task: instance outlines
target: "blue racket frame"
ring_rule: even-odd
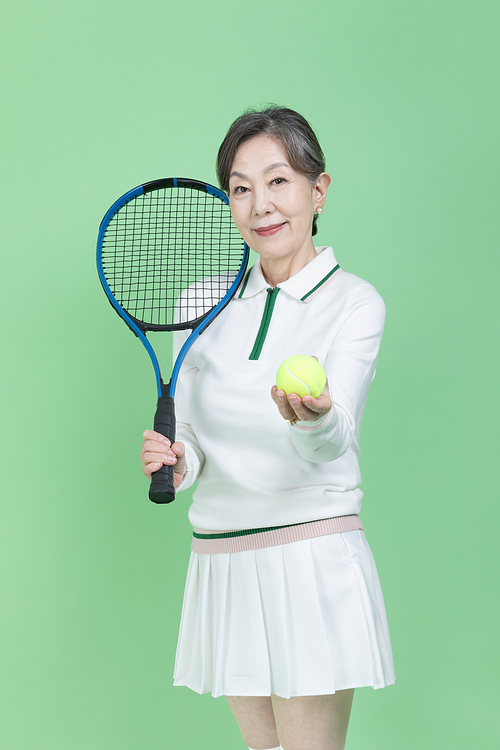
[[[145,193],[148,187],[172,182],[175,188],[185,178],[172,178],[168,180],[158,180],[140,185],[123,194],[107,211],[100,225],[97,244],[97,264],[100,281],[109,300],[116,311],[143,344],[150,357],[154,370],[158,397],[167,395],[174,398],[179,373],[183,362],[190,348],[202,332],[230,301],[245,274],[249,257],[249,246],[244,242],[244,254],[240,269],[232,285],[224,297],[194,329],[182,347],[175,362],[168,388],[168,393],[165,393],[165,385],[162,380],[161,373],[157,357],[146,335],[119,304],[111,291],[104,275],[102,263],[102,247],[104,234],[113,216],[129,201]],[[229,200],[224,192],[212,185],[189,179],[189,183],[197,183],[203,185],[207,192],[219,198],[229,206]]]
[[[243,278],[248,264],[249,248],[243,241],[243,255],[241,265],[231,286],[223,298],[210,312],[187,325],[178,324],[166,325],[143,324],[144,331],[141,327],[141,322],[133,319],[123,308],[112,293],[105,276],[103,266],[103,242],[106,230],[114,215],[127,203],[137,197],[161,188],[182,187],[189,187],[215,196],[229,206],[229,201],[225,193],[219,189],[204,182],[182,178],[169,178],[145,183],[125,193],[107,211],[100,225],[97,244],[97,264],[100,281],[109,301],[115,310],[144,346],[151,360],[155,374],[158,397],[153,429],[169,439],[171,443],[175,441],[175,421],[174,398],[179,373],[187,353],[198,337],[226,306],[234,295]],[[180,351],[174,364],[170,380],[167,385],[162,380],[159,362],[146,334],[148,330],[170,331],[177,330],[184,330],[193,329]],[[174,500],[175,494],[173,465],[163,465],[153,474],[149,494],[150,499],[156,503],[169,503]]]

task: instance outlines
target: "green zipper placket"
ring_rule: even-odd
[[[251,353],[249,357],[250,360],[258,360],[262,350],[268,331],[274,307],[280,288],[267,288],[267,297],[261,322],[259,330]]]

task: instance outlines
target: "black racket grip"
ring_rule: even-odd
[[[153,473],[149,493],[150,500],[156,503],[170,503],[175,499],[174,478],[174,466],[170,465],[163,465],[160,469]],[[176,427],[173,397],[162,396],[158,399],[156,412],[154,420],[154,430],[160,433],[169,439],[171,443],[175,443],[175,429]]]

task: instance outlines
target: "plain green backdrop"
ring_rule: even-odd
[[[272,102],[300,110],[316,128],[333,179],[316,244],[331,244],[343,268],[372,282],[387,302],[386,330],[362,428],[363,518],[382,580],[394,649],[397,684],[380,691],[359,690],[355,697],[347,750],[395,750],[497,748],[500,736],[498,725],[498,449],[499,55],[500,7],[496,0],[352,0],[215,2],[155,0],[22,0],[4,5],[0,19],[2,138],[1,223],[2,387],[0,555],[2,561],[0,745],[8,750],[109,750],[166,749],[242,750],[245,746],[224,700],[172,687],[172,672],[191,532],[187,517],[189,492],[165,508],[150,504],[138,457],[142,431],[151,425],[156,399],[153,372],[147,355],[104,299],[95,268],[95,245],[99,221],[114,199],[137,184],[164,176],[186,176],[215,182],[215,153],[231,121],[248,106]]]

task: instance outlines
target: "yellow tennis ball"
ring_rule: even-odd
[[[311,395],[315,398],[319,397],[323,391],[327,380],[325,371],[319,362],[312,357],[304,355],[296,355],[289,358],[283,362],[278,370],[276,378],[276,383],[278,390],[283,390],[286,394],[295,393],[302,398],[307,395]]]

